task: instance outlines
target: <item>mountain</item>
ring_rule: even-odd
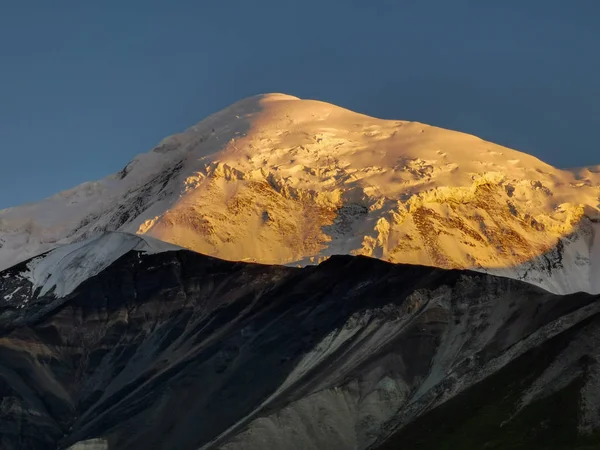
[[[592,449],[600,445],[600,296],[580,293],[561,297],[524,282],[477,272],[395,264],[361,256],[333,256],[319,265],[300,268],[225,261],[156,242],[145,236],[107,233],[48,252],[0,273],[0,447],[4,450],[90,449],[101,450],[153,450],[386,449],[409,448],[432,449]]]
[[[525,280],[557,293],[600,292],[600,166],[561,171],[533,157],[468,135],[413,122],[377,120],[330,104],[278,94],[268,94],[245,99],[213,115],[184,132],[167,138],[149,153],[138,156],[119,173],[99,181],[86,183],[37,203],[0,211],[0,270],[46,251],[111,230],[146,235],[219,258],[301,266],[318,262],[334,254],[365,255],[396,263],[420,264],[444,268],[473,269]]]

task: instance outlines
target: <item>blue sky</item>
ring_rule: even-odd
[[[418,121],[467,132],[535,155],[559,167],[600,163],[598,132],[600,128],[600,25],[600,0],[514,0],[492,1],[468,0],[388,0],[358,1],[326,0],[110,1],[54,1],[2,0],[0,8],[0,208],[36,200],[85,181],[97,179],[121,169],[134,155],[148,151],[162,138],[182,130],[232,102],[256,93],[279,92],[327,101],[374,116]]]

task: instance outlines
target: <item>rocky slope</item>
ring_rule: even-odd
[[[0,268],[5,268],[64,243],[75,242],[108,230],[143,234],[224,259],[300,265],[321,261],[333,254],[353,254],[371,256],[391,262],[421,264],[446,268],[472,268],[528,281],[560,294],[577,291],[600,292],[600,224],[600,167],[564,171],[554,168],[531,156],[464,134],[413,122],[376,120],[329,104],[277,94],[248,98],[210,117],[181,134],[167,138],[148,154],[140,155],[117,174],[100,181],[87,183],[37,203],[0,211]]]
[[[0,448],[8,450],[86,448],[117,450],[278,449],[377,449],[400,448],[582,448],[588,444],[600,445],[599,376],[600,296],[581,293],[561,297],[515,280],[474,272],[392,264],[366,257],[334,256],[317,266],[298,268],[223,261],[121,233],[111,233],[60,249],[0,272]]]

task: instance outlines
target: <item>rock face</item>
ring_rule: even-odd
[[[104,265],[83,278],[77,264],[77,243],[57,259],[55,251],[0,272],[0,446],[3,450],[87,448],[94,445],[111,450],[284,449],[489,448],[575,448],[600,444],[600,365],[600,297],[582,293],[562,297],[515,280],[475,272],[393,264],[360,256],[334,256],[317,266],[298,268],[225,261],[183,250],[155,247],[139,237],[109,234],[83,244],[94,255],[116,239],[127,244],[104,253]],[[66,281],[75,275],[79,281],[62,290],[51,267],[60,267]],[[31,275],[41,266],[48,275],[41,280]]]
[[[67,450],[108,450],[108,444],[105,439],[92,439],[90,440],[83,441],[73,445]]]
[[[184,132],[164,140],[148,154],[140,155],[120,172],[101,181],[87,183],[38,203],[0,211],[0,270],[62,244],[76,242],[109,230],[142,234],[220,258],[275,264],[307,265],[335,254],[365,255],[397,263],[421,264],[444,268],[476,269],[525,280],[557,293],[599,292],[600,242],[598,227],[600,198],[600,167],[561,171],[533,157],[471,136],[414,122],[378,120],[325,103],[276,94],[248,98],[208,118]]]

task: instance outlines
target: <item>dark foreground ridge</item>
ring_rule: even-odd
[[[0,450],[55,450],[98,437],[98,448],[114,450],[281,449],[571,449],[598,448],[600,424],[600,322],[598,297],[581,293],[560,297],[521,282],[478,273],[393,264],[363,257],[335,256],[320,265],[301,269],[224,261],[182,250],[146,255],[132,250],[58,302],[52,293],[37,298],[30,282],[21,276],[25,263],[0,273]]]

